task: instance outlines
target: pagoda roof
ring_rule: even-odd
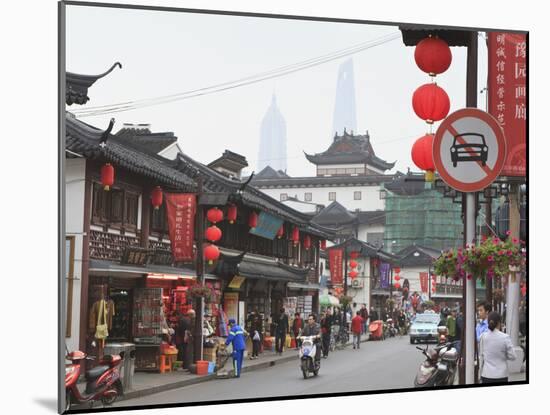
[[[76,104],[83,105],[89,100],[88,93],[88,89],[99,79],[104,77],[114,70],[116,66],[122,69],[122,65],[118,62],[115,62],[108,70],[101,74],[97,75],[88,75],[78,74],[70,72],[66,72],[66,104],[69,105]]]
[[[382,170],[383,171],[394,168],[395,162],[390,163],[377,157],[372,146],[368,132],[364,135],[355,135],[344,130],[342,137],[336,134],[330,147],[324,152],[311,155],[304,152],[307,159],[312,163],[316,165],[324,165],[347,164],[363,163]]]
[[[168,132],[152,133],[148,128],[140,129],[124,127],[115,134],[121,142],[125,143],[130,146],[152,154],[157,154],[179,140],[178,139],[173,132]]]

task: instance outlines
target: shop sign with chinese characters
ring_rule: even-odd
[[[168,224],[173,257],[175,262],[192,262],[194,258],[193,251],[194,229],[194,222],[196,210],[196,194],[176,194],[166,193],[166,201]]]
[[[526,176],[526,140],[527,108],[527,40],[525,34],[489,32],[488,51],[489,55],[488,70],[489,83],[488,100],[489,108],[488,112],[495,117],[503,129],[506,139],[507,157],[500,176]]]

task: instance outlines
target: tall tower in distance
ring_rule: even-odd
[[[260,135],[259,155],[256,170],[258,172],[262,171],[267,165],[276,170],[281,170],[286,173],[287,165],[287,151],[286,128],[286,123],[284,118],[278,108],[275,94],[273,94],[271,104],[262,121]]]
[[[355,90],[353,60],[350,58],[342,63],[339,68],[336,91],[333,124],[333,128],[330,134],[331,139],[336,134],[343,135],[344,130],[357,132],[356,117]]]

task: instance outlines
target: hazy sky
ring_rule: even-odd
[[[347,48],[398,31],[396,26],[370,25],[290,20],[74,6],[67,7],[67,71],[87,74],[99,74],[119,60],[123,66],[97,82],[89,91],[90,101],[82,108],[168,95],[231,81]],[[111,116],[116,119],[115,131],[125,123],[150,123],[154,132],[173,131],[178,137],[182,150],[200,162],[207,163],[219,157],[225,148],[244,155],[249,163],[248,173],[256,168],[261,122],[275,92],[279,108],[287,123],[288,173],[293,176],[313,176],[315,169],[303,156],[303,151],[310,153],[322,152],[330,145],[338,67],[348,56],[275,79],[204,96],[120,113],[81,118],[85,122],[105,129]],[[368,129],[376,154],[387,161],[398,161],[394,170],[406,171],[407,167],[415,168],[410,157],[410,149],[415,139],[428,131],[427,125],[414,114],[411,103],[412,94],[416,88],[429,81],[428,75],[419,70],[414,61],[414,48],[406,47],[400,38],[353,55],[355,77],[357,125],[361,135]],[[452,112],[465,106],[466,47],[454,47],[451,68],[435,80],[450,95]],[[480,90],[484,87],[486,76],[486,47],[480,38]],[[480,94],[479,106],[485,110],[485,98]]]

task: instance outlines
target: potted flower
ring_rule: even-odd
[[[508,237],[504,242],[498,238],[488,238],[483,240],[481,244],[477,245],[470,245],[465,249],[460,248],[455,250],[453,249],[443,253],[434,263],[434,272],[438,275],[442,275],[457,280],[465,278],[470,279],[475,278],[480,279],[481,283],[485,284],[486,278],[503,277],[508,275],[511,271],[516,272],[525,270],[526,260],[526,254],[525,249],[521,247],[519,239],[511,238],[508,233]]]
[[[213,296],[213,292],[212,289],[204,285],[197,284],[197,285],[192,286],[189,291],[191,296],[196,299],[201,298],[205,298],[203,299],[207,302],[211,302]]]

